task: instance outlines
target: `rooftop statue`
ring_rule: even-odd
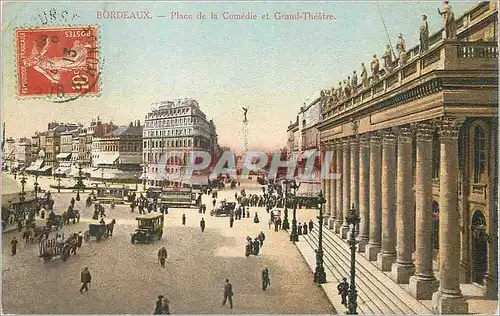
[[[428,50],[429,46],[429,31],[428,27],[427,16],[426,15],[422,15],[422,19],[420,27],[420,36],[419,34],[420,42],[420,52],[424,52]]]
[[[438,7],[438,13],[442,16],[443,20],[444,30],[444,34],[443,38],[446,39],[455,39],[456,37],[456,30],[455,19],[454,14],[450,5],[449,6],[449,1],[443,1],[443,11],[440,11]]]
[[[386,50],[382,58],[384,60],[383,69],[385,70],[386,74],[390,74],[388,73],[392,72],[392,52],[391,48],[389,44],[386,45]]]
[[[405,64],[406,60],[406,46],[405,41],[401,33],[400,33],[398,37],[398,43],[396,44],[396,48],[398,52],[399,64],[400,66]]]
[[[379,80],[379,71],[380,73],[379,65],[379,61],[376,54],[374,55],[373,56],[373,60],[372,58],[371,64],[372,78],[373,82],[375,82]]]
[[[361,78],[363,86],[364,87],[368,87],[369,83],[368,78],[367,71],[365,66],[364,63],[361,63],[362,70],[361,73]]]
[[[358,78],[355,70],[354,69],[353,74],[351,81],[352,89],[355,94],[357,92],[358,82]]]

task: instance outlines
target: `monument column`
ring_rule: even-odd
[[[365,249],[365,255],[368,260],[375,261],[381,248],[381,168],[381,137],[377,134],[372,134],[370,137],[370,150],[369,157],[370,161],[369,170],[369,184],[370,188],[369,193],[369,217],[370,221],[369,232],[369,242]]]
[[[370,146],[369,137],[365,134],[360,137],[359,158],[359,213],[361,218],[360,225],[360,231],[358,241],[358,252],[365,252],[365,248],[369,240],[369,231],[370,223],[369,212],[370,193],[369,170]]]
[[[415,232],[415,269],[414,276],[410,276],[409,285],[410,293],[416,298],[420,300],[430,300],[432,297],[432,293],[436,291],[439,285],[439,281],[435,278],[432,265],[433,264],[432,235],[432,168],[432,151],[433,125],[429,122],[420,122],[415,124],[416,134],[416,157],[415,180],[416,227]]]
[[[350,188],[350,167],[351,169],[350,162],[350,140],[347,138],[345,138],[342,143],[343,159],[342,177],[343,181],[343,206],[342,219],[341,217],[342,222],[341,235],[342,239],[346,239],[348,237],[349,227],[348,223],[346,222],[346,218],[348,215],[350,208],[351,195]]]
[[[336,163],[335,167],[339,177],[336,181],[336,210],[337,216],[335,228],[335,233],[339,233],[343,222],[343,216],[342,218],[343,212],[343,187],[344,175],[342,174],[343,164],[343,159],[342,144],[341,140],[336,142]]]
[[[398,283],[408,284],[411,275],[413,275],[415,269],[412,257],[413,252],[414,230],[414,215],[413,192],[413,155],[412,136],[410,128],[406,127],[400,127],[398,133],[397,160],[397,205],[396,209],[397,243],[397,257],[396,262],[392,267],[392,278]]]
[[[444,314],[468,314],[468,304],[461,293],[459,273],[460,255],[460,229],[458,203],[458,137],[460,126],[462,122],[452,117],[443,117],[440,123],[440,146],[441,150],[440,163],[440,196],[439,200],[440,208],[439,220],[440,224],[439,239],[440,262],[439,263],[440,278],[441,282],[438,291],[432,295],[433,307],[435,313]]]
[[[394,132],[387,130],[383,132],[382,149],[382,176],[381,187],[382,197],[381,201],[382,213],[382,248],[381,253],[378,254],[377,265],[382,271],[390,271],[392,266],[396,259],[396,229],[395,225],[396,209],[396,197],[395,193],[396,181],[396,138]]]
[[[359,191],[359,138],[360,137],[356,136],[350,140],[350,158],[351,162],[350,177],[350,209],[353,205],[357,213],[359,214],[359,195],[358,197]],[[359,233],[359,223],[355,229],[356,233]]]

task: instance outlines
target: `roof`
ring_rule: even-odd
[[[154,219],[159,218],[164,216],[164,214],[163,213],[153,212],[145,215],[136,217],[136,220],[141,220]]]
[[[143,126],[121,126],[113,131],[108,133],[104,135],[104,137],[113,136],[141,136],[142,138]]]

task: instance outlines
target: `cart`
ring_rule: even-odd
[[[73,235],[67,239],[62,243],[58,245],[55,238],[48,240],[41,241],[39,244],[39,256],[46,262],[50,261],[54,258],[59,258],[65,261],[70,257],[70,253],[72,248],[78,246],[78,241],[77,236]]]
[[[88,230],[84,233],[84,237],[85,241],[89,241],[91,237],[93,237],[98,241],[103,240],[101,239],[106,239],[109,237],[109,233],[112,228],[112,226],[115,224],[112,222],[107,224],[95,223],[90,223],[89,226],[89,230]]]
[[[138,222],[138,227],[135,232],[131,234],[131,240],[132,244],[137,242],[142,243],[149,243],[156,239],[158,240],[162,238],[164,223],[164,214],[160,213],[150,213],[143,216],[135,217]]]

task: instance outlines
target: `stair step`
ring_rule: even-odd
[[[433,314],[425,305],[414,298],[399,285],[383,272],[363,256],[358,254],[356,257],[356,280],[358,295],[358,305],[362,307],[359,312],[374,314]],[[339,283],[343,276],[348,278],[350,272],[350,252],[349,245],[332,231],[324,227],[323,232],[323,243],[325,266],[326,270],[330,271]],[[317,248],[319,230],[316,222],[314,230],[307,235],[302,235],[301,239],[305,240],[313,250]]]

